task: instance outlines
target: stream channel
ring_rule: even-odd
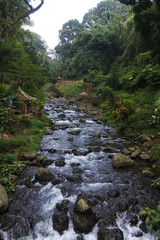
[[[81,110],[73,103],[69,103],[64,98],[50,99],[50,102],[45,105],[46,112],[53,122],[54,130],[48,135],[44,135],[37,153],[47,158],[49,164],[46,167],[52,174],[54,178],[50,181],[43,182],[35,181],[35,174],[37,170],[38,166],[29,166],[23,172],[23,181],[19,184],[17,184],[15,192],[10,200],[10,206],[7,212],[1,216],[0,223],[0,240],[12,240],[16,239],[23,240],[157,240],[155,232],[148,231],[143,218],[138,216],[137,212],[147,206],[154,208],[157,204],[160,198],[160,193],[151,186],[152,180],[142,175],[141,171],[137,167],[116,169],[112,165],[112,158],[115,153],[123,153],[131,143],[128,139],[119,137],[114,129],[98,122],[95,117],[91,116],[89,111]],[[82,199],[89,208],[85,213],[79,213],[76,209],[75,204],[77,200]]]

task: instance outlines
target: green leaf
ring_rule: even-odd
[[[153,227],[151,223],[149,226],[150,231],[151,229],[152,231],[152,227]]]
[[[140,215],[146,214],[146,210],[141,210],[137,213]]]
[[[147,216],[145,220],[145,222],[148,226],[150,220],[149,216]]]

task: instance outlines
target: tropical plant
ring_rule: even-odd
[[[154,229],[156,230],[160,229],[160,202],[159,200],[156,210],[154,209],[148,208],[150,207],[145,207],[144,209],[139,211],[139,215],[145,215],[145,222],[149,227],[150,230]]]

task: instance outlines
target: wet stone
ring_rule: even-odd
[[[84,240],[83,236],[81,235],[77,237],[76,240]]]
[[[71,163],[71,167],[76,167],[82,165],[79,163]]]
[[[55,161],[55,166],[60,167],[61,167],[65,166],[66,162],[65,164],[65,158],[62,157],[58,159]]]
[[[118,209],[120,212],[124,212],[124,211],[128,210],[128,204],[124,201],[122,201],[118,203]]]
[[[13,236],[9,238],[11,239],[13,238],[17,239],[21,237],[28,236],[30,231],[30,226],[27,220],[20,216],[11,215],[9,214],[5,214],[2,218],[2,223],[0,223],[1,227],[1,230],[5,232],[8,231],[10,236]]]
[[[52,153],[56,153],[56,149],[49,149],[48,152]]]
[[[59,184],[64,181],[62,180],[64,179],[60,179],[53,177],[52,183],[54,186]]]
[[[138,204],[138,200],[135,198],[130,198],[129,200],[129,204],[134,205]]]
[[[0,231],[0,240],[4,240],[4,237],[2,233]]]
[[[82,173],[84,171],[80,168],[73,168],[72,172],[73,174],[78,173]]]
[[[90,152],[100,152],[100,147],[98,146],[90,146],[89,149]]]
[[[66,140],[72,142],[73,142],[73,137],[71,137]]]
[[[143,236],[143,232],[139,230],[140,231],[138,231],[135,233],[134,233],[133,237],[136,236],[134,237],[139,238]]]
[[[119,195],[119,191],[116,189],[111,189],[108,193],[109,196],[113,198],[120,196]]]
[[[43,167],[49,166],[52,162],[52,160],[44,159],[41,164]]]
[[[131,217],[129,221],[132,226],[133,226],[137,225],[138,221],[138,216],[135,215]]]
[[[139,226],[139,227],[144,233],[148,233],[148,228],[146,224],[142,222]]]
[[[92,231],[92,230],[96,223],[97,222],[94,216],[92,215],[94,214],[86,214],[78,213],[80,214],[76,213],[76,214],[74,213],[72,217],[72,219],[74,227],[74,231],[77,233],[83,233],[87,234]]]
[[[92,211],[90,206],[87,200],[82,198],[80,198],[80,200],[79,198],[75,204],[74,209],[75,212],[80,213],[91,213]]]
[[[77,135],[82,131],[78,129],[78,130],[69,131],[68,133],[72,135]]]
[[[4,188],[0,185],[0,214],[4,212],[5,212],[9,205],[8,196]]]
[[[99,228],[98,235],[98,240],[124,240],[123,233],[119,228],[101,228],[100,230]]]
[[[58,203],[57,202],[56,207],[59,211],[63,211],[63,212],[67,213],[71,204],[69,200],[64,200],[60,203]]]
[[[82,178],[81,175],[77,174],[75,174],[71,176],[66,176],[66,179],[69,181],[77,183],[82,182]]]
[[[65,212],[61,211],[55,211],[53,215],[52,216],[52,220],[54,231],[55,229],[58,233],[59,232],[60,235],[62,235],[65,230],[68,230],[69,226],[69,218]]]
[[[150,158],[149,154],[145,153],[142,153],[138,156],[143,160],[150,160]]]
[[[151,178],[153,178],[155,175],[150,168],[147,168],[143,170],[142,173],[144,176]]]
[[[22,158],[24,158],[26,160],[30,160],[31,161],[35,159],[36,159],[37,154],[33,152],[27,152],[23,154]]]
[[[36,172],[35,177],[36,180],[41,182],[42,180],[42,182],[45,181],[49,181],[53,179],[53,175],[49,172],[50,171],[44,168],[40,167],[41,168],[38,168]]]

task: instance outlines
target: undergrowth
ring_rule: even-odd
[[[23,119],[21,120],[21,124],[23,127],[23,131],[21,132],[18,131],[15,135],[9,138],[5,139],[0,139],[0,171],[1,169],[0,178],[1,178],[0,183],[1,184],[3,185],[7,192],[14,191],[15,187],[16,180],[16,176],[20,173],[25,165],[25,162],[20,161],[19,158],[20,155],[25,152],[34,152],[37,150],[42,137],[46,132],[46,125],[50,124],[51,121],[44,113],[36,119],[31,118]]]

